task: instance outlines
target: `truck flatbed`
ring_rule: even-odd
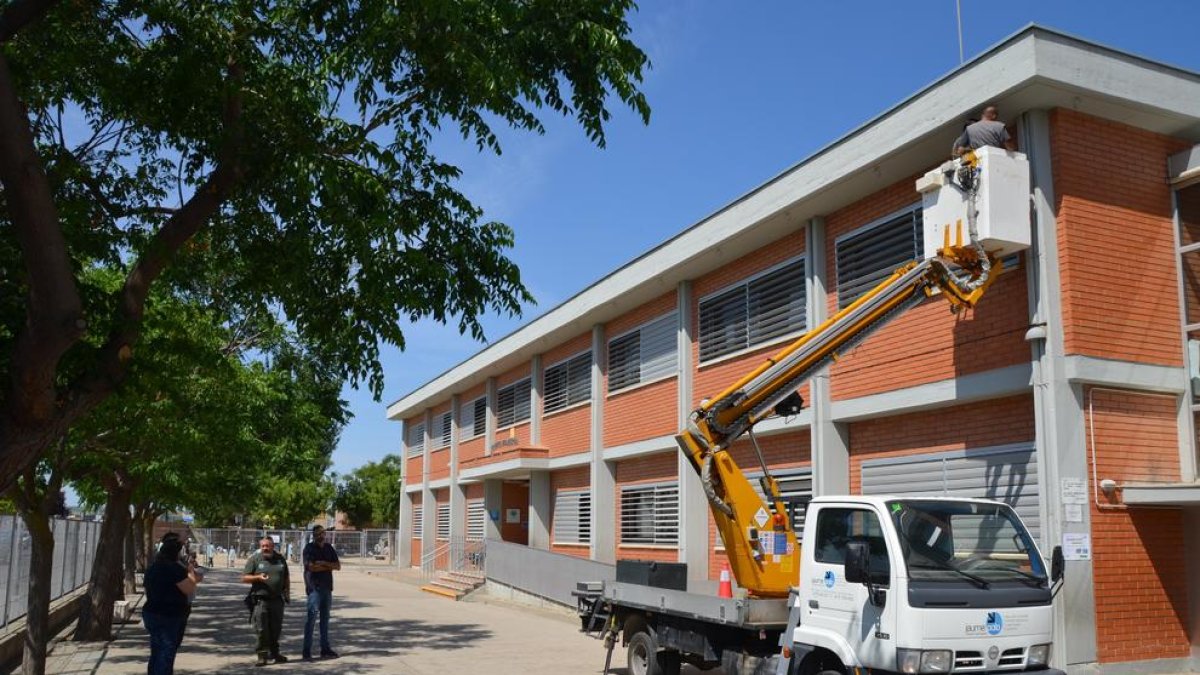
[[[789,608],[786,598],[723,598],[695,593],[622,582],[609,581],[604,583],[602,598],[608,603],[655,613],[750,629],[781,629],[787,624]]]

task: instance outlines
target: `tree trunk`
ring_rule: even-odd
[[[53,563],[54,541],[49,518],[43,513],[30,512],[22,509],[21,516],[31,537],[31,553],[25,636],[21,675],[45,675],[47,647],[50,638],[49,617]]]
[[[106,506],[91,577],[74,636],[74,640],[101,641],[111,639],[112,613],[113,605],[122,593],[122,574],[125,539],[129,530],[130,514],[129,510],[133,488],[132,482],[121,472],[109,486],[109,498]]]
[[[126,596],[131,595],[137,592],[136,585],[136,561],[135,541],[137,538],[134,531],[136,520],[130,519],[130,526],[126,528],[123,546],[123,558],[124,562],[123,569],[123,591]]]
[[[144,520],[140,515],[141,506],[136,506],[131,521],[131,540],[133,548],[133,563],[136,571],[144,572],[147,564],[146,557],[147,548],[146,543],[147,538],[144,525]]]

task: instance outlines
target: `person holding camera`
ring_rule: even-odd
[[[148,675],[171,675],[190,609],[189,598],[203,578],[192,561],[181,562],[181,556],[184,546],[178,534],[170,532],[163,537],[154,561],[146,570],[144,580],[145,604],[142,611],[143,622],[149,634],[151,651],[147,669]]]
[[[286,558],[276,551],[274,540],[267,535],[260,540],[260,549],[247,560],[242,578],[242,582],[252,584],[250,593],[255,603],[251,619],[257,638],[256,650],[257,658],[256,666],[266,666],[269,657],[275,663],[284,663],[289,660],[280,652],[279,642],[282,626],[284,604],[290,601],[290,579]]]

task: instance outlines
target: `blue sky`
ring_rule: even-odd
[[[487,338],[495,341],[651,248],[692,225],[957,67],[960,62],[954,0],[828,2],[768,0],[738,3],[692,0],[645,1],[630,19],[634,39],[652,60],[643,88],[653,111],[648,127],[625,109],[615,109],[606,149],[595,148],[571,120],[547,119],[547,134],[502,133],[503,156],[482,154],[451,136],[438,142],[440,157],[464,169],[460,187],[493,220],[505,221],[516,231],[516,245],[509,253],[538,302],[522,318],[488,317]],[[1032,22],[1168,64],[1200,72],[1194,29],[1200,25],[1200,1],[1167,1],[961,0],[964,50],[967,60]],[[385,395],[379,403],[365,390],[344,390],[355,416],[344,431],[334,457],[334,470],[342,473],[399,449],[401,425],[386,420],[385,406],[485,347],[447,326],[425,321],[406,327],[407,350],[384,349]]]

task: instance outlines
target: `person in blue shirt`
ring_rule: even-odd
[[[143,622],[149,634],[151,651],[147,669],[148,675],[171,675],[189,608],[189,599],[202,579],[191,560],[184,565],[180,565],[180,556],[184,544],[176,533],[168,533],[163,539],[153,564],[147,568],[144,578],[145,604],[142,611]]]
[[[302,554],[307,601],[307,610],[302,655],[303,660],[312,660],[312,643],[314,624],[319,615],[320,637],[320,657],[325,658],[335,658],[339,655],[333,650],[329,638],[329,619],[333,586],[333,572],[341,569],[337,552],[331,544],[326,543],[326,534],[324,526],[317,525],[312,528],[312,541],[304,547]]]

